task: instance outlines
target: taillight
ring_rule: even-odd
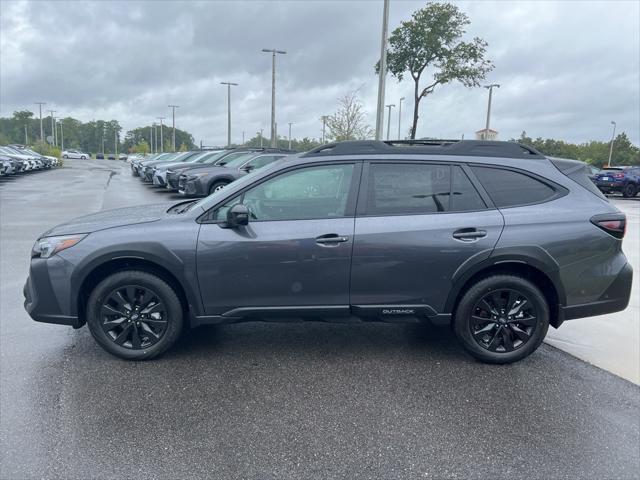
[[[621,179],[625,177],[626,176],[622,173],[617,173],[613,175],[615,177],[613,178]]]
[[[621,239],[623,238],[626,232],[626,218],[624,214],[600,214],[594,216],[590,219],[593,224],[616,238]]]

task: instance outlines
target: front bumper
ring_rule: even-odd
[[[30,272],[24,287],[23,292],[25,298],[24,308],[33,320],[40,322],[64,325],[69,325],[75,328],[80,328],[84,323],[77,315],[73,315],[71,311],[69,288],[69,281],[64,282],[57,276],[64,273],[68,265],[61,257],[52,257],[48,259],[34,259],[31,263]],[[51,272],[55,272],[56,278],[52,278]]]
[[[166,170],[161,170],[163,171],[155,171],[153,175],[153,185],[164,187],[167,183],[166,180],[167,174]]]
[[[166,188],[172,190],[178,190],[179,186],[179,179],[180,173],[168,172],[166,176],[166,184],[167,182]]]
[[[587,304],[564,306],[560,308],[559,317],[560,322],[573,319],[589,317],[618,312],[624,310],[628,305],[630,299],[633,275],[633,269],[628,262],[620,271],[614,280],[604,293],[595,301]]]
[[[178,193],[185,196],[206,196],[204,189],[199,179],[188,180],[185,175],[181,175],[179,179],[178,189]]]

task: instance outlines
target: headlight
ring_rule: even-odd
[[[59,252],[75,245],[88,235],[84,234],[81,234],[79,235],[71,235],[63,236],[45,237],[36,241],[32,249],[31,256],[32,257],[48,258]]]
[[[187,180],[192,181],[192,180],[196,180],[200,178],[202,178],[208,175],[208,173],[203,173],[205,172],[201,173],[193,174],[187,177]]]

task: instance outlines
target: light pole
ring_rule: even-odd
[[[387,120],[388,120],[387,131],[386,139],[389,140],[390,136],[390,130],[391,112],[391,108],[396,106],[394,105],[396,104],[389,104],[384,106],[389,109],[388,113],[388,117]]]
[[[610,167],[611,163],[612,153],[616,127],[617,126],[615,121],[611,121],[612,126],[613,124],[613,130],[610,145],[610,149],[608,162],[607,167]]]
[[[325,137],[326,123],[327,117],[328,116],[324,115],[320,117],[323,123],[322,130],[322,144],[325,144]]]
[[[399,108],[398,127],[398,140],[401,140],[401,123],[402,107],[402,103],[404,99],[405,101],[405,97],[401,97],[399,100]]]
[[[176,150],[175,133],[175,109],[180,107],[177,105],[168,105],[169,108],[172,108],[172,140],[173,152],[177,151]]]
[[[288,123],[289,127],[289,138],[288,147],[290,151],[291,149],[291,134],[292,124],[295,122],[290,122]]]
[[[163,148],[164,148],[163,143],[164,143],[163,132],[163,120],[167,117],[157,117],[160,121],[160,152],[163,153],[164,153]]]
[[[242,145],[246,144],[245,143],[245,131],[242,131]]]
[[[115,159],[118,160],[118,134],[117,129],[114,133],[114,137],[115,155]]]
[[[271,146],[275,148],[277,145],[276,141],[275,112],[275,83],[276,77],[275,73],[276,69],[276,54],[286,54],[286,51],[282,51],[274,49],[262,49],[262,52],[272,53],[272,92],[271,115]]]
[[[488,104],[487,111],[486,125],[485,128],[484,139],[486,140],[489,131],[490,125],[491,104],[492,102],[492,91],[494,87],[500,88],[500,84],[491,84],[483,87],[489,90]]]
[[[387,65],[387,37],[388,27],[389,5],[389,0],[384,0],[383,11],[383,16],[381,38],[379,69],[378,97],[377,102],[376,128],[375,137],[376,140],[381,140],[383,135],[383,125],[385,93],[385,85]]]
[[[46,105],[46,102],[35,102],[35,104],[39,105],[39,109],[40,127],[40,141],[44,142],[43,119],[42,121],[42,105]]]
[[[29,145],[28,144],[28,139],[27,124],[24,125],[25,133],[25,146]]]
[[[263,148],[263,129],[261,128],[259,132],[260,142],[260,148]]]
[[[49,110],[49,111],[51,115],[51,121],[52,135],[54,143],[54,145],[56,144],[55,139],[55,126],[54,113],[57,111],[53,110]]]
[[[61,140],[61,150],[65,151],[64,150],[64,136],[63,127],[63,123],[62,119],[59,123],[60,128]]]
[[[227,85],[227,101],[228,113],[228,117],[227,146],[230,147],[231,145],[231,119],[230,96],[230,88],[231,86],[235,86],[239,85],[237,83],[229,82],[220,82],[221,84],[226,85]]]
[[[150,140],[149,144],[150,150],[150,154],[153,154],[153,148],[154,144],[153,139],[153,126],[151,126],[149,134],[150,134],[149,140]]]

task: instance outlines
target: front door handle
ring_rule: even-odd
[[[457,230],[453,234],[453,238],[465,241],[470,241],[485,237],[488,233],[484,230],[480,230],[473,228],[465,228]]]
[[[349,241],[349,236],[334,234],[327,234],[316,237],[315,242],[323,246],[336,246],[340,244]]]

